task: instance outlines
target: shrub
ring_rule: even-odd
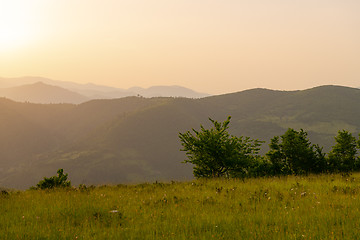
[[[63,169],[59,169],[57,172],[58,176],[54,176],[49,178],[44,177],[44,179],[39,182],[36,186],[35,189],[45,189],[62,188],[71,187],[71,182],[69,181],[67,181],[68,174],[64,174]]]

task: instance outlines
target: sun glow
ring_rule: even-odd
[[[31,10],[27,4],[21,4],[17,1],[12,1],[0,0],[0,52],[6,52],[11,51],[28,44],[31,42],[34,36],[34,27],[31,20]]]

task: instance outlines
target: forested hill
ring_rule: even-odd
[[[185,153],[178,151],[181,147],[177,134],[194,128],[198,129],[200,125],[210,126],[209,117],[222,121],[231,115],[230,132],[238,136],[248,136],[267,141],[263,146],[263,152],[267,151],[268,140],[276,135],[281,135],[290,127],[307,131],[312,142],[324,146],[324,150],[328,151],[334,142],[333,138],[339,130],[345,129],[357,135],[360,128],[360,89],[336,86],[323,86],[301,91],[276,91],[264,89],[255,89],[229,94],[198,99],[174,98],[151,98],[131,97],[108,100],[94,100],[79,105],[65,104],[41,104],[19,103],[0,98],[0,186],[20,188],[26,188],[36,184],[43,176],[55,175],[57,168],[64,168],[75,185],[80,183],[91,184],[118,183],[163,180],[183,180],[192,178],[192,167],[181,163],[185,158]]]

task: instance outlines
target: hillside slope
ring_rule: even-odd
[[[248,136],[266,141],[262,148],[266,152],[269,139],[276,135],[282,135],[289,126],[298,129],[302,128],[307,131],[312,142],[320,144],[327,152],[334,142],[333,138],[338,130],[346,129],[357,135],[360,129],[360,89],[335,86],[323,86],[302,91],[276,91],[264,89],[256,89],[230,94],[199,99],[173,98],[151,98],[131,97],[113,100],[95,100],[79,105],[39,105],[15,103],[4,100],[0,100],[0,111],[7,114],[0,116],[0,125],[6,123],[7,137],[0,136],[0,141],[5,142],[10,141],[14,144],[9,148],[0,147],[1,170],[0,185],[19,188],[29,187],[45,176],[53,175],[58,168],[64,168],[69,174],[73,183],[97,184],[162,180],[183,180],[192,178],[192,166],[180,163],[185,159],[185,153],[178,151],[181,147],[177,134],[194,128],[198,129],[200,124],[209,127],[208,117],[221,121],[231,114],[230,133],[239,136]],[[21,148],[32,137],[40,140],[31,142],[33,151]],[[21,139],[21,134],[11,134],[21,127],[25,130],[24,140]],[[21,116],[22,121],[14,121],[13,126],[11,119],[17,119]],[[30,109],[36,109],[37,115],[31,114]],[[28,127],[35,130],[29,132],[25,131]],[[43,143],[41,139],[47,139]]]

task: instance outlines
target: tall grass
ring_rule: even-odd
[[[102,186],[89,189],[62,189],[49,191],[33,190],[0,195],[0,239],[360,239],[360,173],[351,176],[331,175],[314,175],[303,177],[292,176],[279,178],[263,178],[239,180],[235,179],[227,180],[222,179],[198,180],[190,182],[162,183],[132,185]]]

